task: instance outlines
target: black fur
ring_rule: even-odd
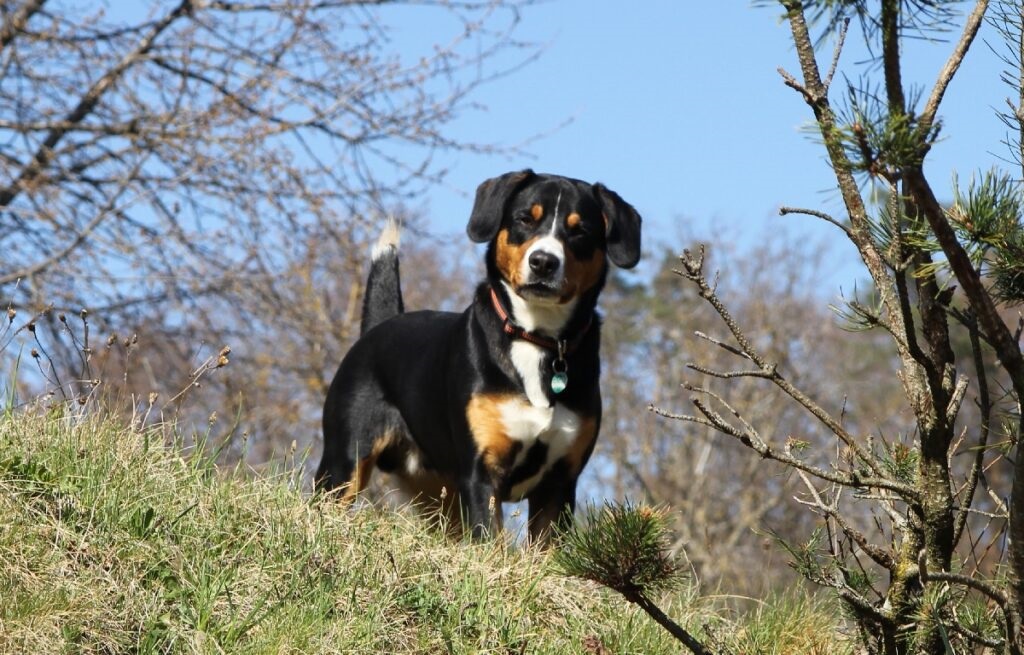
[[[492,241],[499,229],[507,201],[517,190],[537,177],[532,170],[527,169],[517,172],[510,172],[498,177],[487,180],[478,187],[473,209],[467,227],[467,234],[473,242],[482,243]]]
[[[640,218],[635,209],[623,200],[617,194],[599,183],[594,185],[595,194],[601,204],[602,210],[608,223],[607,232],[608,256],[618,266],[624,268],[632,268],[639,262],[640,252]]]
[[[625,268],[637,264],[640,248],[640,215],[627,203],[604,186],[525,170],[490,179],[479,186],[467,230],[472,241],[487,241],[487,279],[478,286],[472,304],[462,313],[427,311],[402,313],[397,252],[385,253],[374,261],[368,280],[361,337],[346,355],[331,385],[324,407],[324,453],[316,476],[319,489],[343,489],[347,499],[364,487],[370,468],[390,469],[407,489],[434,501],[445,495],[461,509],[453,514],[478,537],[500,527],[501,501],[528,499],[530,536],[543,537],[552,521],[570,518],[575,506],[576,481],[594,446],[600,422],[599,356],[600,322],[594,309],[607,272],[606,258]],[[509,333],[492,303],[492,290],[513,318],[540,321],[531,334]],[[558,340],[575,346],[564,356],[570,382],[560,394],[551,388]],[[529,255],[542,250],[545,257],[560,256],[559,274],[531,264]],[[546,311],[560,318],[554,324],[540,322]]]
[[[381,247],[381,251],[372,261],[364,296],[360,329],[361,336],[380,323],[387,319],[402,313],[405,310],[401,292],[398,254],[396,245],[389,244]]]

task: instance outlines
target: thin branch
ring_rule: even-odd
[[[860,614],[868,616],[875,621],[891,627],[893,622],[892,617],[880,608],[874,605],[866,599],[844,584],[837,581],[831,584],[836,589],[836,593]]]
[[[731,345],[714,338],[700,331],[695,331],[694,335],[710,342],[735,355],[742,357],[749,360],[749,356],[741,350]]]
[[[686,367],[697,372],[713,377],[724,379],[729,379],[745,377],[751,377],[765,379],[771,379],[771,375],[762,370],[752,370],[732,371],[726,372],[714,370],[695,363],[687,363]]]
[[[675,414],[659,408],[652,404],[648,406],[649,410],[663,417],[689,422],[709,427],[738,440],[744,445],[758,453],[763,459],[770,459],[798,470],[803,471],[817,478],[845,486],[859,489],[872,488],[889,490],[899,494],[904,502],[914,503],[919,501],[919,492],[912,487],[883,477],[866,476],[856,472],[830,471],[807,463],[782,450],[774,448],[757,435],[738,430],[705,403],[696,398],[690,398],[704,417],[682,414]]]
[[[809,104],[813,104],[817,102],[817,98],[809,92],[807,88],[799,83],[791,74],[781,67],[780,66],[777,70],[786,85],[802,94],[805,100]]]
[[[40,10],[47,0],[31,0],[20,7],[0,28],[0,52],[7,47],[14,39],[18,33],[22,31],[30,18]]]
[[[876,475],[882,476],[882,466],[875,456],[867,451],[863,447],[845,428],[820,406],[793,385],[778,372],[775,364],[769,363],[759,355],[712,288],[708,284],[703,272],[704,250],[702,245],[696,256],[691,255],[690,250],[685,250],[680,260],[685,270],[675,272],[696,284],[702,297],[714,308],[728,328],[741,349],[755,365],[761,369],[765,377],[771,381],[823,423],[867,464]]]
[[[790,214],[802,214],[812,216],[826,221],[841,229],[849,238],[851,235],[850,228],[828,214],[817,210],[782,206],[779,210],[779,214],[783,216]]]
[[[930,96],[922,112],[919,123],[923,135],[930,131],[935,119],[936,114],[949,84],[956,73],[979,30],[988,7],[988,0],[978,0],[967,20],[960,38],[949,58],[941,71]]]
[[[964,575],[940,571],[934,572],[928,570],[926,552],[922,549],[918,555],[918,567],[922,583],[926,584],[933,581],[955,583],[976,590],[993,600],[1003,609],[1007,608],[1008,597],[1002,590],[984,581]]]
[[[970,641],[992,648],[1001,648],[1005,642],[1005,639],[992,639],[979,634],[963,626],[956,620],[948,624],[948,627],[962,635]]]
[[[797,471],[799,476],[811,494],[814,502],[803,501],[797,498],[797,502],[819,509],[828,517],[833,519],[848,537],[856,543],[873,560],[878,564],[889,570],[893,568],[894,561],[891,555],[880,547],[870,542],[865,535],[848,524],[843,516],[839,513],[835,507],[826,504],[815,487],[803,471]]]
[[[14,181],[0,191],[0,208],[6,207],[32,182],[37,179],[53,157],[54,149],[73,126],[81,122],[94,111],[106,91],[113,87],[125,72],[151,50],[157,37],[181,17],[189,14],[192,9],[192,0],[183,0],[180,4],[159,22],[143,37],[132,51],[124,56],[119,62],[95,82],[81,98],[76,106],[64,119],[65,126],[51,129],[33,156]]]
[[[826,95],[830,87],[838,65],[839,60],[846,38],[850,21],[850,17],[844,17],[840,25],[836,45],[833,54],[833,58],[828,72],[823,82],[823,85]]]
[[[684,383],[684,388],[691,391],[703,394],[715,400],[724,407],[738,420],[742,423],[744,429],[744,433],[750,440],[756,440],[760,445],[765,443],[756,429],[744,418],[740,412],[736,409],[721,396],[709,389],[697,387],[688,383]]]

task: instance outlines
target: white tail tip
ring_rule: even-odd
[[[380,235],[371,252],[371,256],[374,262],[392,250],[398,251],[400,232],[397,221],[393,218],[389,218],[384,229]]]

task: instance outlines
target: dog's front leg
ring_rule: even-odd
[[[529,510],[528,529],[530,541],[545,546],[550,545],[553,534],[553,526],[562,529],[568,528],[573,520],[577,482],[575,478],[563,477],[559,475],[549,475],[528,497]]]
[[[501,500],[491,475],[484,465],[482,460],[478,459],[473,474],[466,479],[460,492],[463,524],[469,531],[474,540],[480,540],[497,533],[502,528],[502,513]]]

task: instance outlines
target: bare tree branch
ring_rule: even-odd
[[[858,455],[877,475],[881,473],[881,468],[875,457],[869,453],[827,412],[779,374],[776,365],[769,363],[755,352],[753,347],[708,283],[703,274],[704,251],[702,246],[695,258],[686,250],[680,260],[685,269],[675,272],[697,284],[701,296],[711,305],[723,320],[744,353],[759,367],[763,375],[769,379],[816,417],[824,424]]]
[[[192,7],[192,0],[184,0],[155,25],[139,42],[131,52],[127,54],[90,87],[80,99],[74,109],[65,117],[63,124],[69,127],[52,127],[31,159],[13,182],[0,190],[0,208],[7,207],[25,187],[33,183],[52,158],[54,149],[71,127],[78,124],[93,112],[103,95],[124,74],[127,69],[139,61],[153,46],[157,37],[179,19],[190,14]]]
[[[844,232],[847,236],[851,236],[849,228],[836,219],[826,213],[817,210],[782,206],[779,210],[780,215],[797,214],[803,214],[819,218],[834,225]]]
[[[949,84],[955,75],[972,44],[980,28],[989,4],[988,0],[977,0],[965,24],[960,38],[943,67],[921,114],[919,121],[921,131],[925,133],[930,131],[934,123],[936,115]]]
[[[0,52],[2,52],[21,30],[23,30],[29,19],[39,11],[47,0],[32,0],[17,8],[9,18],[0,27]]]

